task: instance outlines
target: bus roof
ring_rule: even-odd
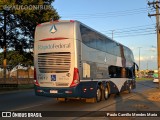
[[[98,33],[98,34],[102,34],[100,35],[104,36],[114,42],[120,45],[121,45],[126,48],[130,50],[131,52],[131,49],[124,45],[114,40],[102,33],[90,27],[79,21],[75,20],[54,20],[56,21],[52,21],[39,24],[36,26],[38,27],[49,24],[55,24],[61,22],[62,23],[66,23],[71,22],[76,24],[78,24],[76,23],[81,24],[86,27]]]

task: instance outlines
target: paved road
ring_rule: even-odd
[[[137,82],[137,86],[136,90],[132,91],[133,92],[129,94],[126,92],[120,94],[122,95],[119,96],[113,95],[112,94],[108,100],[99,102],[100,103],[85,103],[84,101],[80,100],[73,100],[66,102],[57,102],[56,99],[52,98],[37,96],[34,95],[34,91],[32,90],[28,90],[16,92],[8,93],[4,94],[0,94],[0,111],[100,111],[100,110],[111,106],[114,105],[120,101],[134,97],[137,94],[139,94],[149,89],[155,88],[158,85],[150,81],[140,81],[142,82]],[[80,116],[84,114],[83,112],[77,114],[81,115]],[[74,112],[70,112],[69,114],[74,114]]]

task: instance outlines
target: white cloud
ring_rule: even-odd
[[[157,52],[157,48],[153,47],[152,47],[148,49],[144,49],[147,51],[153,52]]]
[[[152,55],[150,56],[141,56],[140,59],[140,69],[153,69],[151,70],[157,69],[157,56]],[[135,61],[139,66],[139,56],[135,56]]]
[[[140,56],[140,61],[153,61],[157,60],[157,56],[151,55],[153,56]],[[135,61],[139,61],[139,57],[135,56]]]
[[[157,60],[157,56],[150,56],[151,60]]]

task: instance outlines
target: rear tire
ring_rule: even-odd
[[[104,98],[106,101],[109,97],[109,91],[107,87],[105,87],[104,92]]]
[[[100,88],[98,86],[96,93],[96,101],[98,102],[102,101],[101,100],[102,93]]]
[[[132,91],[132,84],[130,84],[128,90],[129,93],[133,92]]]

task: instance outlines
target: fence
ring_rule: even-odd
[[[21,85],[28,84],[33,84],[34,81],[33,80],[35,79],[31,78],[22,78],[16,79],[18,78],[6,79],[0,78],[0,84],[17,84]]]
[[[6,78],[10,79],[14,78],[12,79],[17,78],[33,78],[34,76],[34,70],[30,68],[31,69],[25,69],[27,70],[22,69],[18,69],[13,71],[7,70],[6,74]],[[1,70],[0,73],[0,78],[4,78],[3,74],[3,70]]]
[[[22,78],[16,79],[18,78],[13,78],[9,79],[11,78],[7,79],[9,78],[6,79],[0,78],[0,88],[14,88],[19,86],[20,85],[33,85],[34,81],[33,80],[35,79],[31,78]]]
[[[4,78],[3,69],[0,69],[0,88],[4,88],[17,87],[20,85],[33,85],[34,70],[33,67],[25,67],[25,70],[24,67],[19,65],[15,67],[12,70],[8,69],[6,71],[6,78]]]

